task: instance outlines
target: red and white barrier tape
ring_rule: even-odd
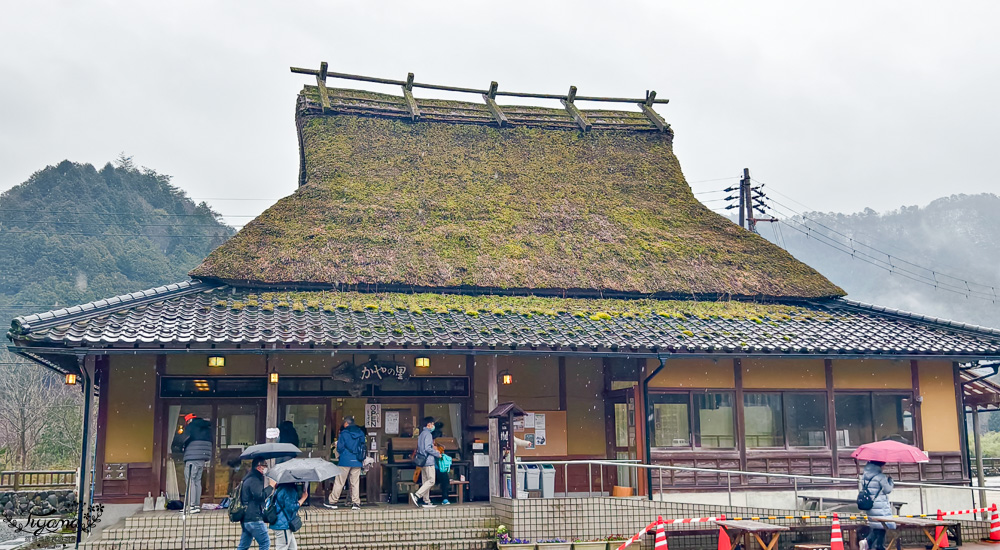
[[[986,507],[984,508],[980,508],[967,510],[953,511],[948,511],[942,512],[942,516],[954,515],[973,514],[991,511],[993,507]]]
[[[623,550],[632,544],[641,540],[641,539],[646,533],[648,531],[657,525],[659,521],[654,521],[638,532],[629,539],[619,546],[617,550]]]

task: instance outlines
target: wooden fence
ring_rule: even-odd
[[[71,489],[76,487],[76,470],[53,470],[51,471],[8,471],[0,472],[0,491],[10,490],[15,491],[30,489]]]

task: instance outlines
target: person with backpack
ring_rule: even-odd
[[[185,496],[190,513],[200,513],[201,509],[202,478],[205,466],[211,459],[213,447],[213,436],[210,422],[193,414],[188,414],[184,417],[186,425],[182,433],[176,435],[171,445],[171,451],[178,453],[183,453],[184,467],[184,473],[186,485]]]
[[[882,472],[883,462],[870,461],[864,466],[862,481],[857,501],[859,509],[874,517],[887,517],[892,515],[891,505],[888,496],[893,490],[894,484],[893,479]],[[866,544],[862,546],[862,550],[886,550],[885,543],[886,529],[896,529],[896,524],[889,522],[884,523],[880,522],[869,521],[870,533],[864,541]]]
[[[338,466],[343,469],[336,479],[328,502],[323,504],[325,508],[336,509],[345,484],[349,482],[351,490],[350,497],[352,510],[360,510],[360,478],[366,453],[365,436],[364,430],[357,426],[353,417],[345,417],[343,427],[337,439]]]
[[[293,534],[302,527],[302,521],[298,514],[299,509],[309,496],[305,490],[299,496],[299,491],[295,483],[283,483],[276,486],[271,498],[274,503],[276,514],[275,520],[269,527],[275,531],[275,550],[297,550],[297,544]]]
[[[414,505],[419,507],[430,508],[434,507],[430,500],[430,492],[436,480],[436,459],[442,455],[433,445],[433,432],[435,428],[435,419],[427,416],[424,420],[424,426],[418,438],[415,464],[421,471],[422,485],[415,493],[411,493],[410,498]]]
[[[267,461],[262,458],[255,458],[252,462],[252,468],[249,474],[245,477],[236,490],[229,514],[231,521],[239,521],[241,525],[241,535],[237,550],[248,550],[255,539],[258,544],[260,550],[269,550],[270,544],[267,526],[264,521],[263,516],[265,502],[272,493],[274,482],[270,480],[265,480],[264,474],[267,470]]]

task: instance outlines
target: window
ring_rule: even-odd
[[[696,409],[696,432],[699,446],[705,448],[735,448],[733,394],[727,393],[696,393],[694,397]]]
[[[746,448],[755,448],[824,447],[827,443],[826,439],[827,419],[825,394],[819,393],[769,392],[746,392],[744,396],[744,419]]]
[[[773,447],[785,447],[784,426],[782,408],[782,393],[744,393],[744,415],[746,448]]]
[[[687,447],[691,446],[690,435],[691,435],[689,413],[689,394],[661,394],[650,396],[653,410],[653,447]]]
[[[652,438],[651,445],[655,447],[689,448],[693,447],[710,448],[735,448],[733,394],[724,392],[695,392],[691,393],[650,394],[650,413]]]
[[[915,441],[912,411],[912,399],[910,395],[867,392],[865,393],[839,394],[835,396],[837,435],[838,445],[846,447],[856,447],[862,444],[885,439],[894,439],[911,444]]]
[[[815,393],[784,393],[784,400],[786,411],[786,434],[788,446],[803,447],[822,447],[827,445],[827,400],[825,394]]]

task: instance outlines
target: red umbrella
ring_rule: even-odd
[[[850,456],[856,459],[870,461],[904,463],[913,463],[930,462],[927,453],[919,448],[896,441],[890,440],[886,440],[860,445]]]

